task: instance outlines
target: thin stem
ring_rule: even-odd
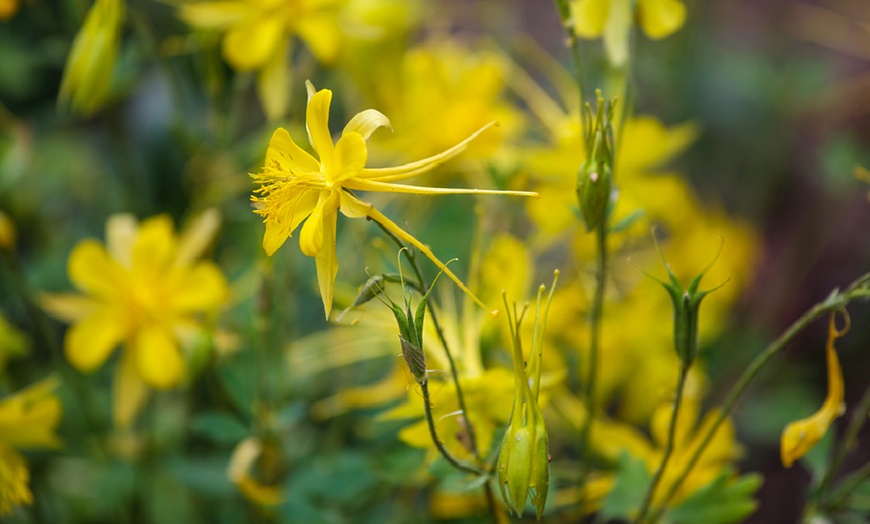
[[[486,474],[486,472],[473,465],[465,463],[455,458],[444,446],[438,437],[431,408],[430,397],[428,386],[428,379],[420,383],[423,396],[425,414],[431,438],[437,449],[448,462],[457,469],[469,473],[480,476]]]
[[[587,414],[581,429],[581,439],[580,484],[584,487],[588,477],[591,454],[589,450],[589,443],[591,439],[592,427],[596,414],[596,387],[598,371],[601,319],[603,314],[604,298],[606,283],[607,249],[607,221],[605,220],[596,229],[597,241],[596,285],[590,320],[590,334],[589,353],[585,385],[585,397],[587,404]],[[585,496],[585,492],[581,497],[581,505]]]
[[[456,390],[459,407],[465,419],[469,442],[473,453],[478,460],[482,459],[478,449],[475,431],[468,415],[469,411],[467,409],[459,379],[457,368],[442,328],[439,322],[436,310],[430,306],[429,309],[432,321],[446,354]],[[428,289],[428,285],[424,278],[417,262],[416,257],[398,237],[379,223],[375,221],[382,230],[401,248],[406,248],[404,251],[406,258],[409,262],[422,289]]]
[[[575,34],[575,24],[570,12],[569,0],[555,0],[567,38],[566,46],[569,47],[571,53],[574,66],[575,78],[577,86],[581,113],[584,106],[585,100],[582,87],[586,85],[586,81],[580,47],[580,43]],[[583,122],[581,117],[581,136],[585,136],[583,128]]]
[[[859,278],[842,293],[835,289],[824,301],[815,305],[796,321],[782,334],[762,351],[744,371],[728,395],[725,404],[715,420],[704,435],[700,445],[696,449],[668,491],[650,522],[656,522],[662,515],[666,509],[668,504],[695,466],[697,462],[716,432],[732,411],[737,401],[751,382],[766,364],[789,343],[792,339],[812,322],[829,312],[844,308],[851,301],[858,298],[867,297],[870,292],[866,287],[866,283],[870,280],[870,272]]]
[[[870,387],[864,393],[858,405],[855,409],[852,417],[842,440],[839,444],[837,451],[830,463],[826,473],[821,483],[818,491],[819,495],[820,505],[824,505],[826,497],[826,492],[829,487],[833,477],[842,465],[848,453],[864,425],[867,413],[870,411]]]
[[[869,462],[851,476],[840,487],[836,492],[831,502],[827,505],[826,509],[833,512],[841,508],[851,494],[870,477],[870,462]]]
[[[690,364],[681,364],[673,411],[669,424],[667,440],[660,465],[653,478],[646,495],[635,523],[643,523],[651,506],[654,494],[665,471],[668,462],[673,451],[678,417],[684,391],[686,379],[691,366]]]

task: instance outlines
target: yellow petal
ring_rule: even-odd
[[[295,28],[296,32],[319,61],[327,64],[337,60],[341,47],[341,30],[333,13],[325,13],[321,15],[307,16],[304,21]]]
[[[111,215],[106,223],[106,247],[110,255],[125,267],[130,268],[132,264],[132,250],[138,231],[138,222],[134,215],[126,213]]]
[[[333,293],[334,285],[338,269],[338,263],[336,255],[336,229],[337,213],[336,208],[332,208],[329,212],[326,213],[323,219],[324,226],[323,231],[323,246],[318,252],[315,258],[317,275],[319,288],[324,307],[326,319],[328,320],[331,310],[333,299]]]
[[[329,172],[333,164],[334,146],[328,126],[332,92],[326,88],[314,93],[309,99],[306,112],[306,128],[308,132],[310,143],[320,157],[321,172]]]
[[[171,301],[171,308],[178,312],[192,312],[196,311],[209,312],[217,311],[226,300],[228,292],[226,280],[218,267],[213,263],[204,261],[199,263],[190,271],[185,274],[182,280],[175,289]]]
[[[637,13],[640,25],[646,35],[652,39],[662,39],[672,34],[681,28],[686,18],[686,8],[682,1],[678,0],[638,0]]]
[[[575,33],[579,36],[585,38],[598,38],[603,34],[607,21],[610,9],[610,0],[574,0],[571,4],[571,13],[575,23]]]
[[[115,373],[112,393],[113,397],[113,416],[115,427],[122,430],[129,429],[150,396],[151,391],[138,374],[134,355],[132,351],[124,351],[116,368]]]
[[[832,312],[829,319],[829,331],[826,349],[826,355],[828,370],[828,394],[822,407],[815,413],[809,417],[788,424],[784,430],[781,439],[781,457],[784,467],[791,467],[794,461],[802,457],[822,439],[833,422],[843,412],[844,386],[842,373],[834,345],[835,340],[845,334],[849,329],[848,315],[846,327],[841,331],[836,330],[835,313]]]
[[[79,370],[87,372],[93,370],[102,364],[124,336],[125,320],[116,310],[104,307],[72,326],[68,331],[65,338],[65,354],[70,363]]]
[[[242,20],[251,13],[252,7],[244,2],[232,1],[215,1],[211,2],[203,2],[189,3],[181,6],[180,17],[190,24],[204,29],[223,29]]]
[[[110,258],[102,245],[95,240],[84,240],[75,246],[68,260],[68,273],[71,281],[79,289],[92,295],[103,298],[117,296],[122,289],[120,284],[127,279],[128,272],[114,260]]]
[[[333,167],[335,173],[329,173],[329,178],[334,182],[341,182],[356,176],[365,166],[367,159],[367,148],[364,138],[359,133],[353,132],[348,132],[343,134],[336,145],[335,152],[335,163]]]
[[[278,221],[270,220],[265,222],[266,227],[262,245],[268,256],[272,256],[283,244],[290,237]]]
[[[177,242],[172,221],[167,215],[160,215],[146,220],[141,223],[138,235],[133,246],[132,261],[133,272],[157,277],[162,276],[166,269],[174,263],[177,250]]]
[[[291,78],[291,69],[289,65],[290,47],[289,39],[285,37],[276,47],[277,50],[265,64],[258,73],[256,79],[257,92],[262,106],[267,117],[271,121],[282,119],[287,115],[289,104],[289,97]]]
[[[604,39],[605,49],[612,64],[618,67],[622,66],[628,61],[630,31],[632,23],[631,9],[630,0],[610,0],[610,11],[604,33]]]
[[[179,245],[176,260],[177,265],[188,265],[201,256],[214,239],[221,225],[221,214],[216,208],[208,208],[187,221],[179,237]]]
[[[0,442],[10,445],[16,448],[45,447],[57,447],[60,443],[55,433],[61,417],[62,407],[60,401],[54,392],[60,383],[55,377],[49,377],[26,388],[0,401]]]
[[[380,127],[386,127],[392,129],[391,123],[387,117],[380,112],[374,109],[368,109],[354,115],[344,128],[343,134],[352,132],[360,134],[366,140],[370,137],[373,132]]]
[[[57,319],[67,323],[71,323],[76,322],[90,315],[100,306],[101,302],[86,296],[74,294],[44,294],[39,297],[39,305],[52,316]]]
[[[181,380],[184,372],[185,366],[180,350],[174,338],[170,332],[161,326],[150,325],[142,328],[137,334],[133,349],[135,353],[136,368],[139,374],[148,385],[160,389],[166,389],[177,385]]]
[[[303,253],[308,256],[316,256],[324,245],[325,226],[324,223],[327,216],[338,208],[339,200],[338,192],[331,190],[322,190],[318,197],[318,202],[303,226],[300,235],[300,247]],[[331,227],[335,228],[334,221]],[[334,230],[332,234],[334,240]]]
[[[224,38],[222,44],[223,55],[233,68],[243,71],[258,69],[262,68],[278,51],[278,46],[284,42],[284,24],[281,17],[265,15],[258,17],[252,17],[231,27]]]
[[[318,172],[320,169],[320,165],[316,159],[297,145],[292,139],[288,132],[283,128],[278,128],[273,134],[266,153],[265,166],[270,168],[277,165],[280,171],[293,173],[306,172]]]
[[[400,166],[385,168],[365,168],[361,172],[359,177],[373,179],[383,182],[401,180],[428,171],[441,164],[453,158],[466,149],[469,143],[485,131],[490,128],[498,124],[494,121],[485,125],[460,143],[441,153],[421,160]]]

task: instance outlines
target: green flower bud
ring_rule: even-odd
[[[609,102],[605,105],[599,89],[597,93],[597,108],[593,116],[590,106],[586,105],[585,127],[587,131],[585,143],[587,158],[580,167],[577,184],[577,193],[580,209],[587,231],[595,229],[605,221],[610,207],[612,191],[614,144],[612,122],[614,110],[614,102]]]
[[[529,493],[538,519],[543,515],[549,488],[549,458],[548,437],[542,413],[538,404],[543,337],[547,313],[558,276],[557,270],[542,319],[540,315],[544,286],[539,287],[534,335],[528,372],[523,360],[519,326],[525,310],[518,315],[515,309],[513,315],[505,297],[506,310],[511,330],[514,361],[515,389],[514,406],[510,423],[504,437],[497,464],[497,472],[500,491],[507,507],[515,514],[522,515]]]
[[[692,279],[688,288],[683,288],[665,259],[653,234],[657,250],[669,276],[669,282],[665,282],[644,271],[651,278],[663,286],[671,298],[674,309],[674,347],[684,366],[690,366],[698,355],[698,323],[700,304],[704,297],[723,286],[728,280],[709,290],[699,291],[698,288],[703,277],[717,261],[721,253],[724,240],[712,261],[697,276]]]

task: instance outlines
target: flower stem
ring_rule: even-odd
[[[430,397],[428,386],[428,379],[420,383],[423,396],[425,414],[431,438],[437,449],[446,460],[454,467],[459,470],[479,476],[487,473],[473,465],[467,464],[454,457],[444,446],[438,437],[431,408]]]
[[[584,397],[587,403],[587,412],[586,417],[582,424],[580,448],[581,449],[580,474],[581,496],[581,507],[584,503],[586,482],[589,473],[591,456],[589,445],[591,439],[592,427],[596,414],[596,385],[597,381],[600,338],[601,319],[603,314],[604,296],[606,284],[607,248],[607,221],[605,220],[596,228],[597,244],[596,285],[590,320],[590,332],[589,353],[586,372]]]
[[[812,322],[829,312],[844,308],[853,300],[870,296],[870,289],[867,285],[870,280],[870,272],[859,278],[843,292],[836,289],[823,301],[818,303],[808,310],[774,341],[769,345],[750,363],[731,390],[722,409],[713,423],[707,430],[698,446],[664,497],[650,522],[654,523],[661,517],[670,501],[692,470],[717,431],[733,410],[737,401],[751,382],[766,364],[788,344],[792,339]]]
[[[447,341],[439,322],[436,310],[430,306],[429,311],[435,328],[446,354],[457,393],[458,404],[466,423],[466,427],[472,452],[479,459],[481,458],[476,439],[476,435],[469,417],[458,375],[458,371]],[[401,248],[406,248],[404,251],[406,258],[409,262],[422,289],[428,289],[428,285],[424,278],[417,262],[414,253],[397,237],[390,231],[378,222],[375,221],[382,230],[388,236]]]
[[[570,12],[569,0],[555,0],[564,29],[567,36],[567,40],[566,44],[569,48],[571,53],[574,66],[575,75],[581,111],[584,106],[585,100],[583,94],[583,87],[586,83],[586,81],[580,47],[580,43],[575,34],[575,24]],[[583,121],[581,117],[581,136],[584,136]]]
[[[866,415],[870,409],[870,386],[865,391],[858,405],[854,410],[852,417],[842,440],[839,444],[837,451],[830,463],[818,491],[818,496],[821,506],[824,506],[828,497],[826,493],[835,474],[839,470],[856,439],[865,422]]]
[[[833,513],[838,510],[847,501],[849,496],[870,477],[870,461],[847,479],[836,491],[831,502],[825,508]]]
[[[635,522],[639,524],[644,522],[651,506],[654,494],[663,475],[673,450],[675,439],[676,429],[679,411],[682,401],[687,376],[691,366],[690,364],[681,364],[680,371],[672,415],[670,420],[666,445],[663,454],[660,465],[651,482],[637,518]]]

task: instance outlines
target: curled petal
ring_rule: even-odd
[[[343,130],[343,134],[354,132],[359,134],[366,140],[370,137],[373,132],[380,127],[386,127],[392,129],[391,124],[388,118],[380,112],[374,109],[368,109],[354,115]]]
[[[333,293],[338,267],[336,252],[336,232],[337,210],[333,207],[329,212],[324,215],[323,221],[324,225],[323,230],[323,245],[315,257],[318,284],[324,307],[325,315],[328,321],[331,310],[333,299]]]

